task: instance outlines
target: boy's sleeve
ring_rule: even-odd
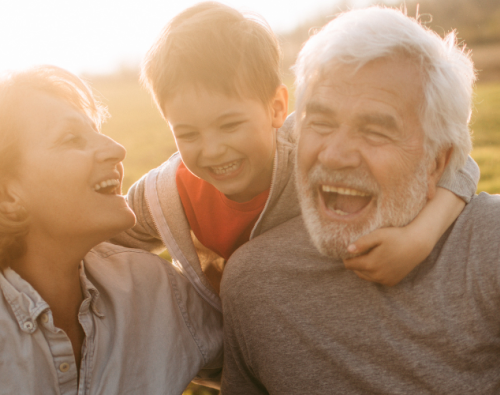
[[[152,252],[159,252],[165,249],[157,230],[152,217],[147,206],[145,195],[145,184],[146,176],[143,176],[141,179],[132,185],[127,194],[127,202],[136,215],[137,221],[134,227],[117,235],[110,240],[112,243],[132,248],[137,248]]]
[[[467,161],[464,167],[460,169],[457,173],[449,175],[446,177],[442,177],[438,184],[438,186],[449,190],[466,202],[467,204],[475,194],[480,176],[480,171],[478,165],[471,156],[468,156]]]

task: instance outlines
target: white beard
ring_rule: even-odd
[[[386,227],[398,227],[405,226],[415,218],[425,205],[427,200],[427,175],[426,164],[421,164],[412,175],[401,180],[393,190],[381,191],[375,179],[366,171],[360,169],[328,171],[319,165],[314,166],[305,177],[300,173],[296,165],[296,178],[298,193],[304,221],[313,243],[320,253],[335,259],[344,259],[354,256],[347,251],[347,247],[361,237],[379,228]],[[331,220],[320,215],[319,204],[319,190],[321,184],[337,184],[370,193],[375,201],[375,214],[361,223],[352,223],[348,224]]]

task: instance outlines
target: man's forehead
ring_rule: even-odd
[[[409,59],[398,57],[396,58],[385,58],[374,60],[358,68],[350,64],[331,64],[325,67],[311,90],[308,102],[322,102],[326,104],[331,100],[337,97],[341,98],[350,97],[363,97],[393,104],[398,107],[406,107],[406,110],[415,110],[421,107],[424,98],[423,89],[423,80],[420,69]]]

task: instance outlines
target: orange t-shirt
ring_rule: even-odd
[[[199,241],[206,247],[227,260],[236,249],[249,240],[251,231],[264,207],[270,190],[263,192],[247,202],[239,203],[231,200],[209,183],[193,175],[181,161],[176,173],[176,184],[184,210],[191,228]]]

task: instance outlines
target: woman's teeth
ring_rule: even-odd
[[[120,183],[121,182],[117,179],[110,179],[101,182],[95,185],[94,188],[95,191],[100,191],[98,190],[103,189],[111,186],[115,187],[119,185]]]
[[[211,171],[218,175],[219,175],[231,172],[235,170],[239,167],[240,162],[239,160],[230,163],[223,166],[215,167],[210,167]]]

